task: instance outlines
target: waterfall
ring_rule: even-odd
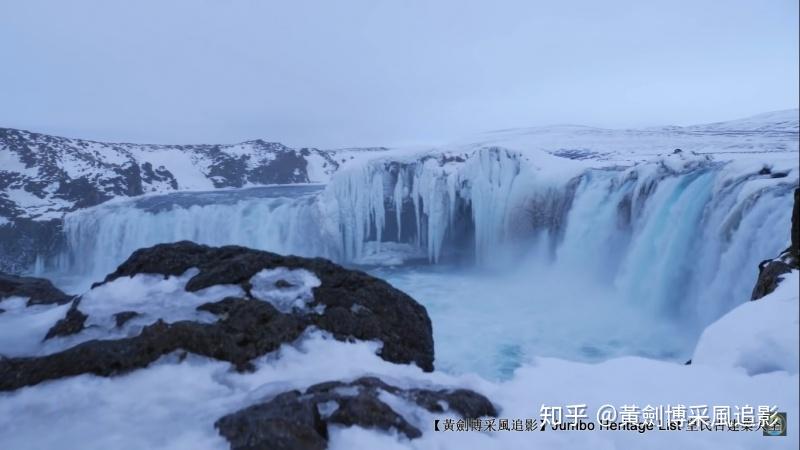
[[[64,218],[65,249],[47,263],[62,273],[98,280],[139,247],[185,239],[213,245],[236,244],[283,253],[326,257],[343,263],[359,263],[367,253],[400,252],[423,255],[431,264],[469,259],[480,265],[513,266],[520,270],[538,270],[520,263],[526,260],[612,288],[633,305],[706,324],[746,299],[755,279],[757,263],[788,246],[792,190],[797,184],[797,177],[771,178],[754,170],[728,170],[727,165],[707,158],[667,159],[621,168],[576,168],[552,174],[538,166],[532,157],[500,148],[488,148],[461,155],[428,155],[397,160],[379,159],[363,162],[337,174],[327,186],[299,188],[284,187],[173,194],[111,203],[73,213]]]
[[[238,245],[303,256],[322,256],[333,259],[341,259],[338,251],[331,243],[335,240],[317,225],[323,222],[318,205],[313,194],[321,188],[302,189],[276,187],[235,190],[207,193],[180,193],[106,204],[68,214],[63,221],[67,248],[54,259],[55,270],[63,275],[94,280],[101,279],[129,256],[136,249],[166,242],[190,240],[210,245]]]
[[[728,179],[722,166],[712,165],[680,173],[658,172],[643,176],[633,169],[620,173],[610,171],[591,171],[582,177],[567,219],[567,226],[553,262],[560,269],[610,283],[633,304],[665,314],[690,318],[701,324],[706,324],[747,299],[757,276],[756,267],[760,261],[775,255],[788,246],[792,204],[791,195],[797,181],[772,182],[760,189],[750,190],[748,182],[756,181],[752,175]]]

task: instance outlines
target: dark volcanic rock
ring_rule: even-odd
[[[227,298],[219,302],[203,305],[197,308],[221,315],[219,322],[211,324],[181,321],[170,324],[159,321],[144,328],[139,336],[114,340],[97,340],[89,341],[55,354],[32,358],[25,357],[0,360],[0,391],[11,390],[48,380],[88,373],[101,376],[112,376],[145,367],[163,355],[182,350],[232,363],[239,370],[249,369],[251,359],[275,350],[283,343],[290,342],[298,338],[307,324],[292,315],[280,313],[268,302],[235,298]]]
[[[57,353],[40,357],[21,357],[0,360],[0,390],[10,390],[47,380],[87,373],[103,376],[112,376],[145,367],[162,356],[180,350],[230,362],[239,370],[252,369],[250,361],[298,338],[308,326],[314,325],[330,332],[338,339],[382,340],[384,344],[380,356],[389,361],[401,363],[416,363],[425,370],[433,370],[433,344],[430,321],[424,308],[409,297],[383,281],[363,273],[347,270],[326,260],[289,257],[238,247],[211,248],[188,242],[161,245],[137,251],[111,275],[106,278],[106,282],[121,276],[129,276],[139,273],[181,274],[191,267],[198,267],[200,272],[187,283],[186,289],[191,291],[218,284],[239,284],[249,293],[249,279],[263,269],[276,267],[301,268],[313,272],[322,282],[314,291],[312,309],[283,313],[263,299],[229,297],[217,302],[203,304],[196,309],[218,315],[218,321],[211,324],[185,320],[170,324],[160,321],[144,328],[138,336],[121,339],[89,341]],[[76,299],[67,314],[47,334],[46,339],[80,333],[88,317],[80,310],[80,299]],[[121,311],[113,316],[118,327],[137,315],[135,311]]]
[[[275,282],[275,286],[279,288],[289,288],[293,287],[293,285],[287,281],[283,279],[280,279]]]
[[[446,390],[442,390],[434,391],[422,389],[410,389],[408,394],[414,402],[428,410],[435,413],[440,413],[445,412],[441,405],[444,401],[450,409],[465,418],[475,418],[485,416],[496,416],[497,412],[491,402],[483,396],[472,391],[464,389]]]
[[[2,273],[0,273],[0,299],[13,296],[28,297],[28,305],[41,304],[64,304],[70,301],[73,297],[58,289],[48,280],[42,278],[24,277]]]
[[[215,425],[219,431],[230,443],[233,450],[254,449],[322,449],[326,447],[328,435],[327,425],[332,424],[387,430],[394,429],[411,439],[422,436],[420,431],[378,397],[382,391],[401,397],[433,413],[445,413],[442,403],[465,419],[497,415],[496,409],[486,397],[465,389],[450,390],[402,389],[388,384],[374,377],[365,377],[349,383],[334,381],[322,383],[310,387],[303,393],[296,390],[283,393],[265,403],[254,405],[219,419]]]
[[[139,313],[135,311],[125,311],[114,314],[113,316],[115,320],[115,323],[118,328],[121,327],[130,320],[139,315]]]
[[[792,266],[780,260],[765,260],[759,266],[759,276],[755,286],[751,295],[751,300],[757,300],[773,292],[779,284],[781,275],[791,272]]]
[[[182,274],[190,268],[198,268],[200,272],[185,285],[188,292],[222,284],[239,284],[249,293],[249,279],[261,270],[281,267],[310,270],[320,279],[321,285],[313,289],[314,301],[310,306],[325,305],[324,314],[308,314],[308,318],[315,326],[330,332],[338,339],[380,340],[384,344],[379,354],[385,360],[398,363],[415,363],[426,371],[433,371],[433,343],[431,322],[424,307],[405,294],[384,281],[359,271],[348,270],[327,260],[319,258],[312,259],[281,255],[237,246],[210,247],[185,241],[137,250],[103,282],[141,273],[173,275]]]
[[[311,402],[298,400],[301,394],[297,391],[290,391],[277,396],[269,403],[253,406],[224,417],[217,421],[215,425],[223,436],[230,442],[232,449],[245,450],[267,449],[278,450],[324,450],[327,446],[327,426],[321,419],[316,405]]]
[[[368,391],[363,391],[354,396],[342,396],[332,395],[329,401],[335,401],[339,407],[328,417],[328,422],[349,426],[360,426],[365,428],[389,430],[393,428],[411,439],[421,437],[421,431],[407,422],[404,418],[385,403],[380,400],[377,395]]]
[[[45,337],[44,340],[59,336],[66,336],[78,333],[84,329],[85,320],[89,317],[77,309],[79,301],[75,300],[64,318],[59,320],[48,332]]]

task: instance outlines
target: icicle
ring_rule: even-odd
[[[404,171],[398,170],[397,179],[394,187],[393,194],[394,206],[396,214],[397,230],[397,242],[401,242],[402,230],[402,211],[404,195]]]

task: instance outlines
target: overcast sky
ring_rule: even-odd
[[[421,1],[311,1],[201,0],[71,1],[3,0],[0,4],[0,126],[99,140],[163,143],[225,143],[260,138],[301,146],[327,147],[437,142],[492,129],[566,123],[613,127],[686,124],[732,119],[767,111],[798,107],[798,4],[796,0],[534,1]]]

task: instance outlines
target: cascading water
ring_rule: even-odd
[[[642,177],[630,170],[622,174],[605,171],[591,171],[583,176],[567,220],[567,227],[554,264],[602,281],[612,282],[617,290],[636,305],[652,309],[660,314],[690,318],[700,324],[707,324],[738,304],[748,299],[757,274],[755,268],[761,260],[778,253],[788,245],[791,210],[791,192],[795,186],[793,182],[775,183],[764,189],[747,192],[746,185],[754,176],[726,179],[721,166],[707,166],[680,173],[657,173]]]
[[[185,239],[213,245],[237,244],[284,253],[326,257],[345,263],[365,262],[367,254],[395,253],[425,259],[440,266],[373,269],[426,304],[433,318],[439,365],[457,371],[473,370],[492,376],[504,376],[529,355],[554,355],[593,360],[619,354],[639,354],[672,359],[685,359],[702,327],[749,298],[759,260],[773,256],[788,245],[792,190],[797,186],[797,177],[771,178],[753,171],[733,171],[713,160],[680,156],[625,168],[591,168],[579,166],[554,174],[536,167],[528,156],[496,147],[459,155],[432,155],[404,160],[373,160],[338,173],[327,187],[282,187],[165,195],[109,204],[71,214],[65,220],[66,249],[49,263],[50,270],[88,282],[103,277],[138,247]],[[495,354],[496,364],[488,366],[469,355],[477,349]],[[467,269],[449,270],[449,262],[471,260],[488,270]]]
[[[66,249],[53,262],[56,271],[79,282],[100,279],[137,249],[165,242],[191,240],[211,245],[240,245],[283,253],[292,253],[304,256],[322,256],[334,259],[340,258],[330,238],[317,225],[322,222],[314,197],[322,188],[318,186],[282,186],[196,193],[179,193],[108,204],[74,213],[64,218]]]

